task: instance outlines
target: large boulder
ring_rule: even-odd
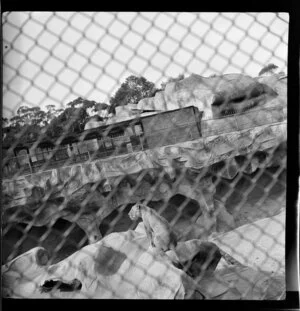
[[[262,76],[258,77],[257,80],[260,83],[267,85],[276,91],[279,96],[287,96],[287,77],[286,75],[278,74],[272,74],[274,75]]]
[[[219,117],[227,113],[225,111],[236,111],[238,112],[246,110],[252,106],[259,105],[263,105],[271,99],[276,97],[277,93],[273,90],[272,86],[259,82],[255,79],[249,76],[240,74],[228,74],[207,78],[193,73],[190,77],[175,82],[171,82],[167,84],[164,91],[157,92],[155,97],[143,99],[137,104],[137,108],[143,110],[153,110],[164,111],[182,108],[189,106],[194,106],[204,112],[203,119],[209,119]]]
[[[3,297],[18,298],[112,298],[143,299],[147,298],[162,299],[230,299],[277,299],[285,291],[284,284],[284,275],[280,274],[276,275],[243,265],[236,261],[229,263],[224,258],[224,252],[214,243],[198,240],[194,240],[178,243],[176,250],[178,257],[185,267],[189,263],[189,276],[185,272],[174,267],[168,257],[157,257],[151,247],[145,233],[143,223],[140,223],[135,230],[110,234],[97,243],[87,246],[63,260],[53,265],[48,261],[47,250],[40,248],[34,248],[2,266]],[[167,255],[172,259],[172,254],[170,250]],[[233,243],[230,247],[236,247]]]
[[[47,251],[41,248],[35,248],[21,255],[2,267],[3,279],[3,291],[4,297],[19,298],[116,298],[143,299],[147,298],[162,299],[181,299],[195,297],[193,284],[193,280],[188,277],[185,272],[174,267],[170,259],[156,256],[155,250],[151,249],[142,222],[135,231],[130,230],[126,232],[112,233],[97,243],[87,246],[60,262],[54,265],[47,263]],[[202,246],[201,242],[191,247],[188,243],[185,248],[185,260],[191,260],[192,268],[194,272],[204,267],[211,250],[218,251],[217,247],[210,242]],[[211,295],[218,295],[225,292],[228,288],[221,286]],[[220,259],[220,253],[209,267],[213,271]],[[206,287],[201,288],[201,283],[197,288],[199,298],[204,296],[199,293],[206,291]],[[55,287],[59,282],[60,286]],[[72,288],[72,284],[77,286]]]
[[[256,270],[276,274],[283,275],[285,271],[285,210],[276,215],[258,220],[252,223],[246,224],[235,229],[208,240],[214,243],[223,251],[227,253],[245,266],[248,266]]]

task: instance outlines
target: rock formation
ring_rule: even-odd
[[[37,247],[30,250],[2,266],[2,291],[3,297],[16,298],[62,298],[99,299],[104,298],[117,299],[204,299],[243,299],[250,300],[277,299],[285,290],[285,282],[282,267],[278,268],[278,264],[284,264],[284,248],[280,245],[270,253],[269,248],[272,243],[270,236],[274,237],[283,230],[284,214],[275,217],[256,222],[252,226],[252,230],[237,229],[227,234],[221,235],[209,242],[196,239],[184,242],[179,242],[176,249],[179,259],[193,273],[191,278],[182,270],[175,268],[167,258],[156,257],[149,246],[143,224],[139,224],[135,230],[109,234],[99,242],[89,245],[54,265],[48,262],[47,250]],[[266,256],[257,252],[246,258],[240,256],[246,252],[244,243],[257,242],[257,235],[253,235],[253,228],[256,232],[261,230],[258,244],[269,254],[267,263]],[[235,260],[233,264],[226,261],[224,257],[220,256],[222,248],[228,251],[234,259],[238,258],[242,260],[243,264]],[[238,249],[229,247],[241,239],[241,230],[244,236]],[[280,242],[284,241],[284,234],[280,235]],[[278,270],[271,272],[270,268],[275,269],[277,265]]]
[[[145,110],[145,106],[154,105],[154,109],[162,110],[181,107],[183,105],[194,105],[211,117],[221,117],[224,111],[233,109],[235,113],[254,107],[250,102],[256,101],[255,108],[259,106],[261,110],[253,110],[249,124],[245,123],[248,116],[236,114],[234,125],[243,119],[244,129],[231,127],[226,130],[226,118],[203,121],[203,129],[206,133],[205,137],[195,140],[114,157],[83,163],[10,179],[3,180],[4,208],[4,223],[23,222],[36,226],[42,226],[59,218],[63,218],[76,223],[86,232],[90,242],[95,242],[101,238],[99,226],[103,219],[120,206],[142,200],[155,201],[162,200],[167,201],[176,194],[181,194],[198,202],[200,207],[198,224],[205,227],[211,218],[213,226],[218,216],[232,223],[233,220],[224,208],[216,208],[214,199],[215,187],[212,181],[212,176],[232,179],[240,172],[253,173],[260,167],[284,164],[286,148],[286,113],[277,115],[276,108],[269,121],[265,115],[260,119],[260,113],[267,104],[286,108],[283,82],[278,82],[280,86],[277,90],[280,96],[270,87],[271,83],[266,80],[260,83],[250,77],[241,75],[226,75],[209,79],[194,75],[186,79],[168,84],[164,92],[157,93],[154,98],[140,101],[138,107]],[[256,111],[258,124],[252,122]]]
[[[21,255],[2,266],[4,297],[21,298],[166,298],[225,299],[277,299],[284,291],[284,213],[235,229],[235,219],[226,209],[223,202],[215,198],[216,184],[213,180],[218,178],[233,179],[239,174],[251,174],[261,168],[285,165],[287,129],[286,124],[286,77],[268,76],[255,79],[241,75],[225,75],[220,77],[208,78],[193,75],[187,79],[167,84],[165,91],[156,93],[155,97],[141,100],[137,107],[142,110],[167,110],[193,105],[205,112],[202,127],[203,137],[199,139],[105,159],[97,160],[3,180],[3,222],[5,227],[14,222],[22,222],[34,226],[52,225],[59,218],[63,218],[82,227],[92,244],[85,247],[55,265],[50,265],[48,252],[44,248],[37,247]],[[148,248],[143,228],[140,223],[135,230],[109,234],[102,238],[99,228],[102,221],[115,210],[123,210],[122,206],[140,201],[168,201],[178,193],[197,202],[200,209],[186,227],[187,231],[192,231],[195,226],[201,229],[201,239],[186,239],[194,234],[186,233],[177,245],[176,253],[183,264],[191,267],[189,272],[197,278],[202,272],[208,249],[215,249],[215,257],[196,288],[193,279],[167,262],[155,259]],[[205,236],[205,231],[211,234],[219,221],[225,222],[231,231],[213,238]],[[223,117],[229,113],[235,117],[230,119]],[[270,248],[276,236],[276,247]],[[140,265],[146,269],[146,274],[139,269]],[[239,114],[247,110],[250,114]]]
[[[156,93],[155,97],[143,99],[138,103],[137,108],[143,110],[153,110],[164,111],[193,106],[197,107],[200,111],[204,111],[203,119],[211,119],[220,117],[232,113],[242,112],[257,106],[262,106],[271,99],[276,97],[277,93],[271,86],[259,82],[249,76],[238,74],[229,74],[206,78],[192,73],[190,77],[174,82],[167,83],[165,90]]]

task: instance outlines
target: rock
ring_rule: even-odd
[[[215,199],[214,201],[215,203],[215,213],[217,218],[216,223],[216,231],[218,232],[222,232],[231,230],[235,228],[236,228],[235,219],[234,221],[234,216],[229,213],[226,208],[224,204],[220,201]]]
[[[76,298],[85,299],[90,298],[99,299],[103,298],[140,299],[150,298],[159,299],[245,299],[249,300],[276,299],[285,291],[284,274],[273,274],[269,272],[262,272],[240,265],[228,265],[221,257],[222,253],[216,243],[194,240],[183,242],[179,242],[176,251],[179,258],[185,265],[190,264],[187,268],[194,277],[194,280],[181,270],[175,268],[167,257],[156,257],[149,246],[142,221],[134,231],[130,230],[126,232],[112,233],[99,242],[85,247],[63,260],[53,265],[47,265],[47,256],[42,259],[47,253],[46,249],[34,248],[8,263],[2,266],[3,296],[13,298]],[[171,250],[166,254],[171,257]]]
[[[158,108],[157,110],[154,104],[154,97],[147,97],[149,98],[144,98],[139,101],[139,105],[138,106],[141,111],[151,111],[153,110],[160,111]]]
[[[275,167],[279,166],[280,167],[286,165],[287,149],[287,145],[286,141],[284,141],[275,148],[270,148],[268,151],[268,156],[267,167]]]
[[[238,173],[240,172],[240,168],[238,164],[236,162],[234,158],[230,158],[223,161],[215,164],[210,167],[210,171],[215,175],[222,178],[231,180],[235,178]]]
[[[27,278],[22,279],[25,271],[23,266],[14,267],[17,280],[9,267],[3,275],[5,286],[4,290],[6,297],[17,298],[79,298],[83,299],[92,298],[104,298],[143,299],[147,298],[158,299],[183,299],[185,291],[181,277],[184,272],[175,268],[169,261],[154,257],[150,249],[145,246],[146,235],[137,233],[129,231],[121,233],[112,233],[99,242],[85,247],[62,261],[54,265],[48,266],[43,270],[32,271],[26,274]],[[19,257],[26,260],[34,249]],[[70,291],[63,291],[55,288],[55,284],[60,287],[66,288]],[[75,279],[78,285],[82,285],[71,291]],[[35,261],[28,263],[35,267]],[[40,290],[40,286],[46,290]]]
[[[276,97],[277,93],[268,84],[262,84],[255,79],[245,75],[239,74],[229,74],[207,78],[192,73],[191,76],[176,82],[171,82],[167,84],[163,92],[157,92],[154,98],[150,99],[142,99],[137,105],[139,109],[144,109],[146,106],[159,111],[173,110],[190,106],[194,106],[204,112],[203,119],[208,119],[220,117],[228,111],[241,112],[253,105],[263,105],[271,99]]]
[[[63,282],[59,280],[54,280],[50,279],[52,280],[46,280],[44,284],[40,286],[40,289],[41,293],[50,292],[53,290],[58,290],[62,292],[66,292],[79,291],[82,287],[82,285],[80,281],[76,279],[73,280],[69,282]]]
[[[257,157],[253,157],[246,161],[249,163],[245,166],[245,167],[243,171],[243,172],[247,174],[251,174],[255,172],[256,172],[257,168],[258,170],[259,164],[259,159]]]
[[[198,221],[199,227],[209,231],[216,225],[216,218],[210,218],[206,213],[214,210],[213,196],[214,192],[211,180],[207,183],[203,181],[210,179],[206,176],[205,167],[212,165],[225,159],[229,165],[221,177],[234,178],[237,172],[237,163],[239,167],[239,171],[244,169],[250,173],[254,172],[261,163],[259,157],[255,157],[248,167],[244,167],[247,159],[243,154],[259,150],[273,153],[272,148],[278,147],[270,161],[275,165],[280,165],[285,158],[286,150],[286,124],[276,124],[274,125],[255,128],[251,131],[222,134],[199,141],[185,142],[173,148],[166,146],[153,150],[149,150],[114,158],[84,163],[73,167],[65,167],[30,175],[20,177],[16,180],[3,180],[3,192],[6,197],[3,220],[8,221],[31,223],[34,211],[40,209],[33,225],[41,226],[55,220],[57,216],[71,221],[80,209],[81,202],[85,202],[84,218],[88,219],[92,230],[82,227],[87,221],[78,219],[78,224],[87,232],[91,242],[95,240],[94,236],[101,237],[98,227],[102,220],[118,207],[123,204],[134,203],[146,197],[151,193],[151,200],[167,200],[176,194],[181,194],[198,202],[203,211],[202,217]],[[146,171],[149,176],[139,182],[138,187],[126,182],[120,186],[118,180],[125,178],[124,171],[134,179],[140,179]],[[153,181],[163,174],[168,178],[162,180],[160,187],[154,187]],[[114,195],[107,198],[107,187],[108,183]],[[180,164],[180,168],[175,168],[173,158]],[[177,188],[172,187],[180,177],[180,182]],[[216,174],[221,170],[216,164]],[[184,178],[180,175],[182,171],[186,172]],[[233,148],[237,143],[239,150]],[[193,185],[197,179],[197,188]],[[198,180],[198,175],[202,177]]]
[[[274,75],[266,76],[262,76],[257,78],[256,80],[260,83],[267,85],[276,91],[279,96],[287,97],[287,76],[279,74],[272,74]]]
[[[192,141],[188,141],[171,146],[166,146],[105,159],[97,159],[92,161],[10,179],[3,179],[4,211],[4,220],[10,222],[18,222],[32,223],[34,211],[40,211],[35,217],[34,225],[41,226],[54,221],[59,217],[72,221],[84,205],[84,210],[77,220],[77,224],[83,228],[92,242],[101,237],[99,225],[103,219],[121,205],[136,202],[147,198],[154,201],[167,200],[178,193],[197,201],[203,212],[197,222],[202,230],[215,230],[217,218],[207,216],[215,210],[213,199],[214,191],[210,180],[206,186],[203,181],[212,173],[226,179],[233,179],[241,171],[252,175],[263,162],[259,156],[255,156],[246,164],[246,154],[266,151],[266,158],[270,164],[275,166],[284,164],[286,152],[284,146],[287,136],[286,122],[283,118],[282,106],[286,105],[286,98],[282,104],[277,97],[284,97],[285,79],[269,81],[266,77],[263,83],[248,76],[232,74],[211,78],[194,75],[180,81],[168,83],[164,92],[157,92],[154,98],[143,99],[134,109],[122,108],[119,114],[125,118],[134,116],[138,109],[153,110],[153,104],[155,109],[166,110],[192,105],[207,112],[211,117],[214,113],[218,118],[221,112],[227,109],[241,111],[249,105],[249,96],[260,104],[267,98],[268,102],[262,106],[277,105],[271,113],[261,109],[256,117],[257,111],[251,111],[251,123],[247,114],[235,115],[234,119],[224,118],[202,121],[203,138]],[[274,97],[274,92],[270,87],[275,82],[280,84],[280,96]],[[137,179],[141,181],[135,186],[127,180],[119,185],[124,176],[131,176],[133,180]],[[224,210],[218,215],[231,222]],[[266,125],[264,121],[268,116],[271,121],[276,123]],[[252,121],[260,119],[260,126],[256,126]],[[163,179],[157,188],[155,184],[158,179]],[[197,188],[193,183],[197,179]],[[142,177],[147,174],[148,180]],[[88,224],[93,230],[87,229]],[[273,157],[271,154],[276,147]],[[227,108],[230,101],[231,108]],[[187,176],[193,174],[192,178]],[[180,183],[176,186],[178,179]]]
[[[278,274],[285,274],[285,210],[279,214],[275,216],[261,219],[252,223],[244,225],[233,230],[219,235],[215,238],[208,239],[212,242],[216,244],[219,248],[227,253],[232,257],[243,265],[250,267],[258,271],[261,271]]]
[[[219,296],[214,298],[220,300],[280,300],[284,299],[285,289],[285,279],[283,275],[279,275],[275,276],[270,273],[262,272],[249,267],[241,266],[233,266],[231,267],[226,267],[221,270],[216,271],[209,281],[211,285],[217,282],[217,284],[231,284],[230,288],[227,287],[227,291],[223,293]],[[212,296],[207,293],[208,297]],[[207,289],[212,289],[212,287]]]
[[[211,273],[215,270],[221,258],[221,254],[219,248],[215,244],[208,242],[203,242],[199,245],[199,249],[195,255],[190,259],[188,261],[182,262],[185,270],[188,274],[194,278],[204,276],[204,274]]]

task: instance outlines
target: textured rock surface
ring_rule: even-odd
[[[119,178],[125,175],[139,174],[143,171],[147,171],[154,179],[162,172],[166,173],[172,180],[176,175],[176,171],[177,167],[197,170],[198,175],[204,169],[214,164],[227,159],[257,151],[263,151],[275,148],[286,141],[286,122],[282,123],[257,127],[250,130],[222,134],[171,146],[165,146],[151,150],[147,150],[125,155],[66,167],[62,167],[43,172],[19,177],[15,179],[11,179],[3,180],[3,190],[4,194],[10,197],[9,206],[19,205],[26,196],[24,189],[36,186],[45,188],[48,180],[52,188],[64,184],[63,192],[63,196],[68,196],[84,185],[90,183],[99,183],[103,180],[112,185],[120,182]],[[104,181],[102,187],[105,188]]]
[[[242,264],[250,267],[256,270],[277,274],[284,275],[285,271],[285,211],[281,211],[280,213],[274,216],[258,220],[250,224],[244,225],[226,233],[220,235],[210,240]]]
[[[241,111],[248,106],[253,104],[254,98],[259,105],[263,105],[269,100],[277,96],[276,92],[269,86],[261,83],[249,76],[238,74],[230,74],[207,78],[192,73],[191,76],[180,81],[168,83],[164,91],[159,92],[152,98],[143,99],[138,103],[137,108],[143,110],[154,110],[163,111],[176,109],[191,106],[197,107],[200,111],[204,111],[204,119],[209,119],[220,116],[221,109],[233,109]]]
[[[278,74],[274,74],[274,75],[258,77],[257,80],[260,83],[266,84],[267,85],[273,89],[274,89],[276,93],[280,96],[287,98],[287,76],[285,76]]]
[[[229,230],[239,225],[257,220],[259,212],[273,215],[270,204],[274,205],[274,196],[268,203],[264,194],[264,206],[248,202],[229,212],[229,207],[214,198],[216,190],[212,175],[231,180],[240,173],[252,174],[260,168],[285,165],[287,128],[286,123],[286,78],[262,77],[256,80],[272,88],[278,93],[277,97],[267,88],[258,84],[249,77],[243,77],[237,87],[233,89],[233,81],[242,76],[230,75],[226,81],[220,81],[219,88],[212,91],[212,80],[192,76],[180,84],[174,83],[167,86],[165,92],[158,92],[154,98],[146,99],[139,103],[149,107],[155,104],[162,110],[179,108],[178,105],[193,105],[206,112],[206,119],[221,111],[223,103],[214,110],[211,104],[225,99],[229,101],[250,92],[261,107],[246,115],[235,115],[228,124],[229,117],[202,122],[203,138],[193,141],[143,151],[121,156],[64,167],[3,181],[4,224],[21,222],[36,226],[52,225],[59,217],[74,222],[83,229],[92,243],[102,238],[98,227],[104,218],[122,206],[142,200],[167,201],[177,193],[198,202],[200,211],[193,225],[190,218],[181,232],[198,227],[196,231],[185,235],[179,243],[181,256],[194,255],[202,241],[198,240],[187,241],[187,236],[206,238],[203,229],[208,232],[222,224]],[[241,266],[230,266],[222,259],[213,275],[202,280],[201,290],[208,297],[216,299],[276,299],[285,291],[284,266],[284,218],[282,214],[240,227],[210,240],[242,264]],[[102,248],[104,257],[98,258],[102,263],[106,262],[111,248],[121,248],[122,234],[115,234],[107,236],[99,242],[83,249],[55,265],[50,266],[44,265],[48,257],[47,252],[40,248],[21,255],[20,265],[6,273],[4,285],[9,289],[6,293],[24,297],[51,297],[37,291],[34,281],[43,282],[56,271],[58,276],[69,281],[81,275],[83,284],[83,292],[55,294],[55,297],[76,298],[86,298],[86,294],[94,298],[110,298],[115,292],[99,290],[99,284],[85,275],[107,274],[120,268],[127,259],[121,254],[105,271],[105,265],[97,265],[90,256],[106,238],[113,238],[107,248]],[[189,292],[190,280],[176,274],[175,291],[153,291],[155,298],[183,298]],[[239,223],[234,216],[242,207],[254,215]],[[136,291],[121,283],[120,288],[113,286],[128,298],[135,297]],[[253,98],[231,105],[230,109],[243,109],[253,103]],[[150,287],[154,285],[146,281],[143,286]],[[242,195],[249,189],[243,189],[238,189]],[[136,275],[131,271],[130,277],[136,280]],[[268,107],[279,107],[269,112]],[[143,259],[150,261],[149,253]],[[28,258],[34,263],[28,266]],[[25,273],[20,277],[18,269]],[[121,278],[115,275],[115,282]],[[70,262],[73,268],[69,269]],[[10,270],[4,266],[5,271]]]
[[[132,203],[142,200],[167,200],[176,194],[181,194],[198,202],[203,214],[197,222],[202,225],[209,222],[206,214],[216,210],[213,197],[216,192],[211,178],[212,174],[227,179],[232,179],[240,172],[251,174],[261,167],[276,165],[284,165],[286,150],[286,78],[279,79],[276,75],[257,79],[242,75],[233,74],[212,78],[205,78],[195,75],[180,81],[167,84],[165,92],[158,92],[154,98],[143,100],[137,105],[144,109],[157,104],[160,111],[194,105],[201,110],[208,111],[207,117],[225,110],[241,111],[255,101],[259,106],[245,114],[238,114],[228,118],[206,120],[202,122],[203,137],[199,139],[110,158],[63,167],[29,175],[3,180],[4,223],[23,222],[38,226],[42,226],[60,217],[77,223],[87,234],[92,243],[101,237],[99,225],[104,218],[121,205]],[[218,214],[211,218],[212,222],[219,217],[230,225],[232,221],[224,209],[219,209]],[[266,107],[275,107],[271,112]],[[276,91],[272,90],[272,85]]]
[[[167,200],[176,194],[181,194],[198,202],[203,214],[214,210],[213,196],[216,191],[211,181],[210,170],[214,171],[227,178],[232,178],[241,170],[251,173],[257,169],[260,159],[255,157],[250,160],[237,158],[241,155],[246,155],[252,152],[268,150],[275,148],[286,140],[286,122],[272,125],[262,126],[243,131],[227,133],[198,140],[139,152],[131,154],[57,169],[20,177],[14,180],[3,180],[4,205],[5,209],[4,222],[21,222],[30,223],[36,226],[42,226],[60,217],[72,222],[76,222],[87,234],[92,243],[102,237],[99,230],[100,222],[120,205],[134,203],[143,199],[155,201],[160,200]],[[225,161],[220,169],[212,165],[221,161]],[[180,183],[174,188],[175,181],[180,179]],[[197,179],[197,188],[193,185]],[[108,185],[111,192],[106,191]],[[160,179],[161,184],[155,183]]]
[[[136,229],[120,233],[112,233],[97,243],[85,247],[62,261],[52,265],[47,262],[47,250],[40,248],[34,248],[16,258],[2,267],[3,291],[3,297],[18,298],[118,298],[141,299],[147,298],[162,299],[203,299],[203,294],[208,299],[245,299],[249,300],[276,299],[285,291],[284,276],[279,274],[275,275],[257,270],[238,264],[229,265],[218,255],[213,266],[203,272],[203,257],[212,259],[207,251],[219,252],[218,247],[213,243],[195,240],[179,243],[177,248],[179,257],[181,261],[192,260],[194,266],[193,271],[199,273],[200,281],[195,284],[193,279],[188,276],[181,270],[175,268],[167,258],[159,258],[155,256],[147,240],[143,225],[139,225]],[[76,279],[82,284],[80,291],[64,292],[54,289],[48,292],[41,292],[41,287],[46,281],[53,280],[69,283]]]
[[[35,259],[36,248],[23,254],[2,268],[4,283],[4,296],[15,298],[79,298],[83,299],[90,298],[116,298],[143,299],[147,298],[158,299],[183,299],[186,291],[182,281],[183,271],[176,269],[168,260],[157,258],[148,246],[145,232],[141,233],[133,231],[129,231],[121,233],[112,233],[99,242],[85,247],[64,260],[54,265],[39,265]],[[38,288],[48,279],[57,279],[67,283],[76,278],[83,284],[81,290],[68,293],[57,291],[42,294]]]

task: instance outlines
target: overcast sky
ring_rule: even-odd
[[[10,118],[14,115],[20,105],[45,107],[52,104],[62,108],[70,101],[80,96],[87,99],[108,103],[109,99],[129,74],[142,75],[157,86],[168,77],[175,77],[182,73],[186,75],[193,73],[205,76],[213,74],[240,73],[257,76],[262,67],[269,63],[273,63],[279,66],[279,70],[287,71],[288,13],[171,13],[109,12],[11,12],[3,14],[3,115]]]

